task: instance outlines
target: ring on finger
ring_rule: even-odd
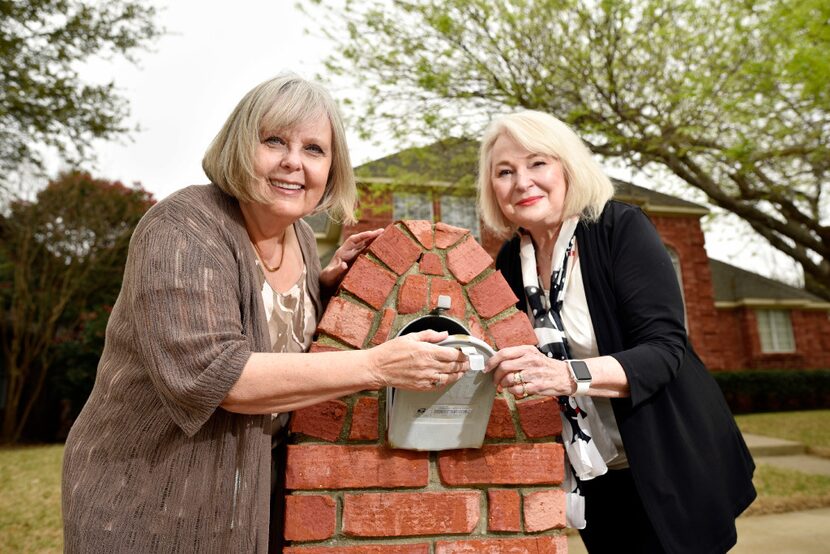
[[[522,391],[521,392],[521,397],[524,398],[528,396],[528,393],[526,389],[526,385],[523,381],[521,384]]]
[[[439,373],[431,382],[431,384],[433,388],[438,387],[440,383],[440,375]]]
[[[517,372],[513,374],[514,376],[514,383],[517,384],[524,384],[523,377],[521,373],[522,372]]]

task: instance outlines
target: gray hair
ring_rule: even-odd
[[[267,203],[267,198],[258,186],[254,168],[254,156],[264,130],[287,129],[322,115],[328,117],[332,130],[332,161],[326,188],[319,204],[312,213],[327,212],[332,218],[349,223],[355,223],[356,186],[341,116],[334,100],[323,87],[291,73],[284,73],[262,83],[250,90],[239,102],[207,149],[202,162],[202,167],[209,179],[227,193],[241,201],[248,202]]]

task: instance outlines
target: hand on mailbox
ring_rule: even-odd
[[[488,360],[485,371],[493,373],[493,378],[499,391],[506,390],[518,398],[530,395],[538,395],[555,396],[572,394],[573,385],[566,364],[562,361],[548,358],[534,346],[524,345],[503,348]]]
[[[470,367],[466,354],[455,348],[440,346],[435,344],[447,338],[448,333],[428,330],[418,332],[407,334],[386,342],[369,350],[371,362],[370,370],[375,377],[378,389],[386,386],[410,390],[432,390],[457,382]]]

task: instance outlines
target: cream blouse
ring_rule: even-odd
[[[267,281],[261,263],[257,260],[258,274],[271,344],[271,353],[296,353],[308,351],[316,325],[316,317],[314,305],[310,296],[307,291],[306,268],[305,265],[296,283],[289,289],[282,293],[273,290]],[[276,413],[272,415],[277,421],[273,429],[275,433],[287,424],[289,417],[289,413]]]
[[[567,289],[561,311],[562,321],[571,355],[576,359],[595,357],[599,355],[592,319],[587,303],[581,269],[578,259],[578,246],[575,242],[575,255],[567,270],[570,274],[567,279]],[[613,410],[610,399],[602,397],[592,397],[597,416],[606,430],[610,439],[617,451],[617,456],[605,462],[610,469],[620,469],[627,468],[628,464],[623,443]],[[549,290],[545,290],[545,298],[549,298]]]

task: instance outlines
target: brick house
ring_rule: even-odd
[[[768,369],[809,369],[830,368],[830,303],[805,291],[707,257],[700,218],[709,212],[705,207],[615,179],[618,200],[641,206],[653,221],[674,261],[684,296],[688,332],[697,351],[711,370]],[[474,186],[478,143],[450,138],[424,148],[412,148],[357,167],[361,211],[358,224],[343,228],[319,217],[313,219],[322,258],[330,256],[340,239],[360,230],[384,227],[395,220],[414,219],[441,222],[468,229],[493,258],[501,243],[481,225],[476,212]]]

